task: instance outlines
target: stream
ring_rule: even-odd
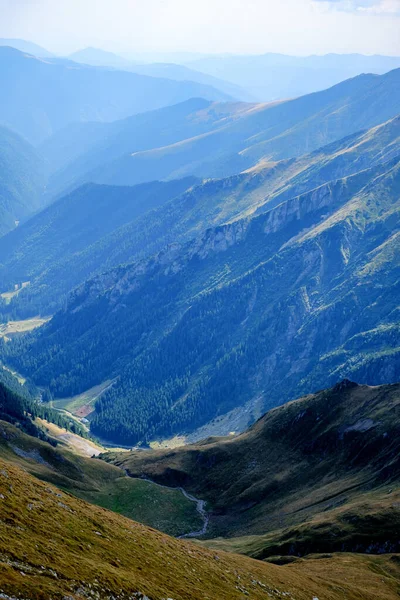
[[[195,497],[187,492],[184,488],[180,487],[172,487],[157,483],[148,478],[143,477],[141,478],[136,478],[167,489],[178,490],[189,500],[196,503],[196,509],[203,521],[203,525],[201,529],[177,536],[178,539],[191,538],[202,536],[206,533],[209,523],[209,516],[205,508],[206,502]],[[122,469],[125,471],[126,475],[130,477],[127,469]]]

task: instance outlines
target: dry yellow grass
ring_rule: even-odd
[[[88,504],[42,482],[0,459],[0,589],[2,593],[33,600],[68,598],[142,598],[138,593],[147,595],[151,600],[171,599],[176,600],[232,600],[278,598],[293,600],[343,600],[396,600],[399,592],[400,559],[396,557],[374,557],[343,555],[325,559],[301,561],[284,567],[268,564],[237,555],[206,550],[189,542],[179,541],[125,518]]]

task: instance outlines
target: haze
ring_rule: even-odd
[[[114,51],[127,52],[163,52],[182,51],[212,53],[253,53],[276,52],[296,54],[322,54],[330,52],[399,55],[400,51],[400,0],[266,0],[123,0],[58,0],[0,0],[0,37],[21,38],[36,42],[57,53],[68,53],[85,46],[94,46]]]

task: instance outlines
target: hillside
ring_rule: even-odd
[[[262,214],[209,229],[183,246],[173,244],[154,257],[120,267],[85,283],[73,293],[66,306],[38,331],[5,345],[6,361],[60,397],[75,395],[118,375],[118,381],[97,402],[91,418],[91,430],[105,438],[128,444],[177,433],[189,433],[218,417],[227,416],[218,431],[243,430],[262,411],[307,392],[330,385],[347,376],[372,385],[399,379],[398,317],[397,308],[398,269],[399,161],[395,158],[384,164],[328,183],[272,206],[264,205]],[[241,424],[232,426],[240,411]]]
[[[351,179],[357,189],[370,177],[365,169],[374,168],[400,154],[400,120],[398,117],[375,128],[348,137],[295,160],[262,164],[239,176],[202,182],[179,196],[179,189],[183,191],[186,180],[160,184],[152,183],[126,189],[101,186],[85,186],[52,205],[0,242],[0,252],[3,258],[0,268],[0,291],[7,292],[23,281],[31,281],[29,289],[22,290],[3,311],[4,315],[13,314],[23,317],[54,313],[61,305],[66,294],[76,286],[84,282],[88,276],[155,253],[168,244],[187,241],[197,236],[207,228],[266,211],[286,200],[325,184],[360,173],[358,177]],[[128,212],[112,211],[117,214],[108,220],[111,207],[106,198],[114,198],[114,193],[123,207],[124,200],[137,199]],[[141,195],[146,199],[153,189],[156,202],[141,204],[143,215],[134,208]],[[91,209],[95,204],[103,207],[89,228],[88,221]],[[105,228],[97,227],[103,215],[107,216]],[[116,215],[122,216],[127,220],[123,226]],[[166,195],[158,193],[162,188]],[[70,231],[73,223],[73,235]],[[119,222],[121,227],[114,227]]]
[[[362,75],[343,82],[327,90],[283,102],[256,105],[251,111],[242,113],[242,117],[211,132],[187,139],[181,142],[145,151],[127,153],[116,159],[96,167],[85,178],[100,183],[112,183],[116,181],[125,185],[130,185],[156,179],[174,178],[189,175],[201,177],[225,177],[251,168],[260,161],[275,161],[303,155],[360,130],[373,127],[397,115],[400,101],[400,68],[382,76]]]
[[[102,461],[89,458],[82,442],[86,443],[90,452],[90,443],[79,438],[64,429],[59,429],[60,433],[57,438],[53,434],[56,427],[37,419],[35,423],[39,432],[45,432],[47,441],[28,435],[10,423],[0,421],[0,458],[42,480],[55,485],[65,492],[133,519],[171,535],[183,535],[201,527],[201,520],[196,510],[196,505],[182,494],[180,490],[167,489],[148,482],[130,478],[120,469]],[[93,444],[92,453],[98,452]],[[78,452],[82,448],[81,456]]]
[[[33,147],[20,137],[7,128],[0,127],[0,236],[14,229],[18,223],[43,205],[43,197],[45,182],[45,173],[43,161]]]
[[[107,454],[102,457],[122,467],[133,477],[144,477],[169,486],[180,485],[207,502],[210,519],[206,536],[208,546],[229,548],[261,558],[277,555],[292,555],[301,556],[314,552],[346,551],[376,553],[398,551],[400,524],[399,499],[400,495],[399,428],[400,406],[400,384],[368,387],[345,380],[334,387],[300,399],[270,411],[241,436],[226,438],[211,438],[199,443],[171,450]]]
[[[133,73],[62,62],[51,58],[41,59],[9,47],[0,47],[0,76],[7,93],[1,96],[0,103],[1,122],[16,131],[34,144],[38,144],[58,130],[75,121],[111,121],[129,116],[133,114],[176,103],[194,97],[203,97],[210,100],[228,100],[228,96],[211,87],[191,82],[181,82],[144,76]]]
[[[133,597],[154,600],[169,598],[176,600],[203,600],[207,599],[232,600],[248,597],[256,599],[288,597],[303,600],[317,597],[338,600],[345,594],[349,600],[392,600],[397,599],[399,570],[397,557],[363,557],[347,555],[317,560],[313,559],[283,567],[267,564],[241,556],[203,549],[190,543],[173,539],[130,520],[76,499],[46,483],[42,483],[25,472],[1,459],[0,488],[1,497],[0,546],[0,592],[11,597],[38,598],[93,597],[125,599]]]

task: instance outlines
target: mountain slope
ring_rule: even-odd
[[[15,231],[15,235],[5,237],[1,244],[2,261],[6,269],[2,269],[4,277],[2,284],[5,289],[14,286],[13,282],[29,281],[48,271],[51,265],[56,265],[65,258],[84,251],[94,243],[133,220],[160,206],[191,188],[196,182],[196,178],[187,178],[170,182],[154,182],[134,187],[103,186],[92,184],[88,184],[50,205],[32,218]],[[89,269],[86,276],[91,275]]]
[[[210,519],[206,537],[210,539],[218,537],[228,538],[225,544],[260,558],[276,555],[303,555],[314,552],[350,551],[376,553],[399,550],[400,512],[398,502],[400,495],[399,431],[400,423],[400,384],[369,387],[343,381],[333,388],[310,395],[270,411],[242,435],[232,438],[211,438],[200,443],[171,450],[106,454],[103,458],[125,468],[132,477],[145,477],[168,486],[180,485],[207,502]],[[223,547],[223,539],[210,543]]]
[[[239,119],[208,133],[181,142],[151,150],[126,154],[88,173],[87,179],[100,183],[111,183],[116,180],[126,185],[144,182],[154,178],[161,179],[181,177],[189,174],[201,177],[225,177],[253,167],[259,161],[274,161],[300,156],[365,128],[371,128],[397,115],[400,98],[400,68],[382,76],[364,75],[343,82],[327,90],[288,101],[256,106]]]
[[[151,483],[130,478],[120,469],[99,460],[78,454],[79,447],[78,443],[82,445],[83,439],[76,436],[73,446],[67,448],[67,443],[75,436],[60,428],[60,437],[56,439],[51,435],[55,428],[47,422],[36,419],[35,424],[39,433],[45,431],[47,441],[28,435],[12,424],[0,420],[0,458],[24,470],[42,481],[56,485],[65,492],[89,502],[136,520],[142,523],[174,536],[183,535],[201,527],[201,519],[196,510],[196,505],[183,495],[181,491],[164,488]],[[86,441],[85,451],[96,452],[95,446]]]
[[[154,600],[169,598],[176,600],[216,598],[223,600],[234,600],[249,596],[256,599],[265,597],[280,598],[284,594],[297,600],[308,600],[313,597],[340,599],[344,592],[349,600],[394,600],[397,596],[398,564],[387,557],[367,558],[348,556],[309,561],[284,567],[278,567],[240,556],[207,550],[186,542],[175,540],[127,519],[73,498],[50,485],[40,482],[25,472],[1,460],[0,491],[2,495],[0,507],[0,588],[3,594],[20,597],[40,598],[93,597],[125,599],[133,597]]]
[[[45,181],[44,167],[43,162],[33,147],[15,133],[4,127],[0,127],[0,236],[15,228],[18,222],[41,207]]]
[[[7,93],[0,98],[1,121],[34,143],[40,143],[54,132],[75,121],[110,121],[123,118],[133,114],[179,102],[192,97],[204,97],[211,100],[225,100],[229,97],[209,86],[188,82],[182,82],[153,78],[126,72],[110,70],[57,61],[52,59],[40,59],[8,47],[0,47],[0,75]]]
[[[86,181],[95,181],[89,174],[101,165],[117,159],[126,153],[131,153],[146,150],[173,143],[217,129],[222,125],[240,118],[242,113],[251,110],[252,106],[242,103],[215,103],[199,98],[193,98],[182,103],[154,111],[150,111],[111,123],[76,123],[59,131],[41,145],[40,149],[48,162],[52,176],[49,182],[49,195],[69,187],[76,187]],[[123,182],[116,177],[113,183],[118,185]]]
[[[51,313],[60,306],[64,295],[74,287],[82,283],[89,273],[96,273],[159,251],[166,245],[189,240],[207,228],[265,211],[296,195],[303,194],[325,183],[353,175],[370,167],[374,168],[400,154],[400,118],[395,118],[385,124],[349,137],[296,160],[260,165],[246,173],[221,180],[204,182],[170,202],[159,202],[155,210],[149,210],[132,221],[102,237],[97,233],[97,241],[84,237],[84,247],[70,246],[70,230],[65,228],[72,218],[67,214],[76,210],[74,237],[87,231],[83,211],[77,210],[79,198],[83,208],[89,204],[90,194],[99,198],[109,188],[87,186],[51,206],[0,243],[3,266],[0,270],[0,289],[5,292],[24,281],[31,281],[30,290],[22,290],[6,309],[22,316]],[[125,194],[139,194],[162,185],[166,189],[177,190],[184,182],[177,181],[175,188],[173,182],[161,184],[146,184]],[[370,175],[361,172],[359,177],[351,180],[358,187]],[[109,187],[122,195],[124,191]],[[56,248],[61,248],[62,252],[55,255]]]
[[[348,376],[372,384],[399,379],[398,316],[397,312],[400,166],[397,158],[383,165],[325,185],[285,201],[253,219],[244,219],[211,229],[184,246],[172,245],[153,258],[115,269],[84,284],[71,297],[66,307],[39,331],[6,345],[7,358],[18,370],[31,376],[38,385],[49,386],[58,397],[79,393],[118,374],[118,382],[98,400],[90,419],[93,432],[118,442],[132,443],[155,436],[193,431],[213,419],[246,407],[247,419],[265,409]],[[227,431],[233,430],[228,418]]]

